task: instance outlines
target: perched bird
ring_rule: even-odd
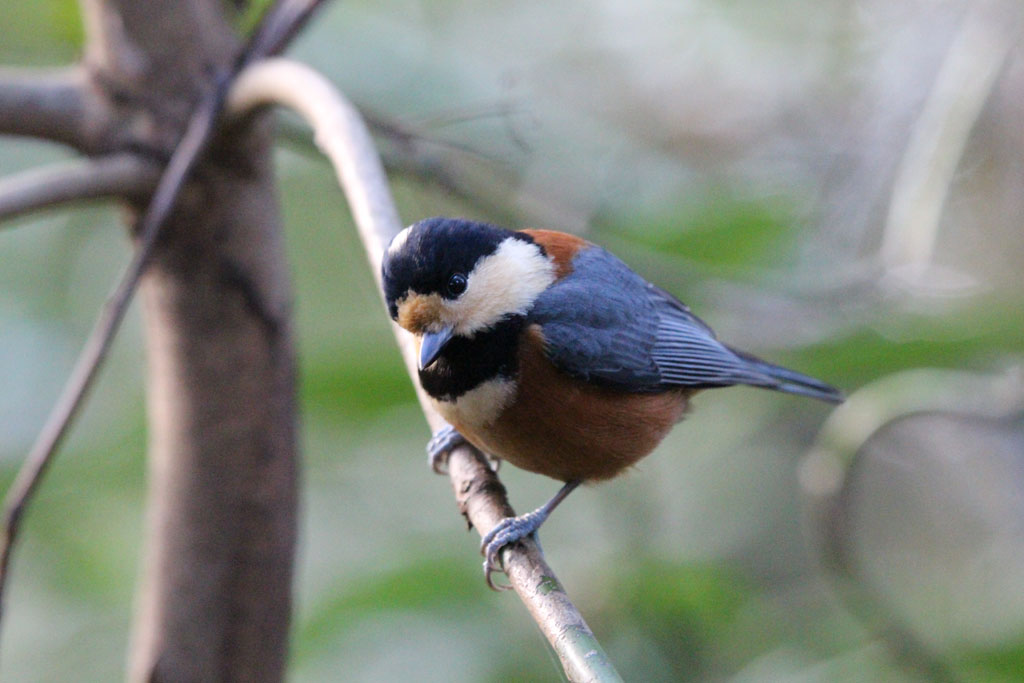
[[[838,390],[818,380],[769,363],[721,343],[710,328],[670,294],[644,280],[613,254],[577,236],[545,229],[513,231],[478,222],[441,217],[422,220],[395,236],[382,260],[383,286],[390,317],[418,337],[420,383],[450,427],[438,431],[427,447],[431,464],[437,472],[451,450],[465,440],[493,457],[566,483],[548,503],[528,514],[503,520],[483,538],[485,576],[489,586],[503,547],[535,532],[555,507],[580,483],[612,478],[652,451],[686,411],[688,398],[701,389],[743,384],[839,403],[844,399]]]

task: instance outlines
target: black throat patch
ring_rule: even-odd
[[[472,339],[458,336],[452,338],[435,362],[419,372],[420,381],[425,391],[436,400],[453,401],[486,381],[498,378],[514,378],[518,368],[518,352],[519,338],[525,322],[525,317],[520,315],[505,319],[489,330],[477,333]]]

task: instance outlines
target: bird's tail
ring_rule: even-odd
[[[836,388],[822,381],[783,367],[772,364],[745,352],[730,348],[732,352],[745,361],[760,374],[766,375],[774,381],[770,384],[760,384],[756,385],[782,392],[805,396],[836,404],[842,403],[845,399],[844,394]]]

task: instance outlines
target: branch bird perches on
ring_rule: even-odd
[[[257,62],[241,73],[227,97],[226,114],[239,118],[263,106],[278,105],[294,109],[312,126],[317,144],[331,161],[349,203],[379,289],[381,260],[386,246],[402,228],[379,156],[359,112],[323,76],[303,64],[281,58]],[[511,587],[515,590],[554,649],[570,681],[617,681],[621,680],[580,613],[574,607],[534,540],[504,550],[503,562]],[[505,495],[505,489],[480,452],[466,445],[453,450],[448,460],[449,474],[460,510],[482,535],[503,518],[514,515]],[[397,326],[392,326],[411,376],[416,377],[417,355],[412,336]],[[423,411],[432,431],[442,427],[443,419],[430,407],[418,383],[414,381]]]
[[[152,161],[128,154],[78,161],[10,178],[0,183],[0,218],[88,197],[153,197],[139,223],[134,257],[108,300],[64,390],[7,496],[4,535],[0,549],[0,602],[23,513],[80,406],[110,346],[140,280],[163,220],[174,206],[191,169],[215,134],[225,93],[231,91],[230,110],[237,117],[263,104],[282,103],[302,111],[314,126],[319,141],[337,168],[377,277],[384,246],[401,227],[378,156],[357,112],[320,76],[304,66],[280,60],[257,61],[281,51],[323,0],[282,0],[272,5],[230,71],[217,79],[217,86],[197,103],[187,130],[161,175]],[[0,73],[0,132],[37,137],[66,144],[88,154],[110,152],[95,121],[108,115],[102,103],[90,108],[91,92],[77,66],[43,79]],[[509,580],[554,648],[571,680],[621,680],[533,541],[506,551],[504,560]],[[487,530],[512,513],[501,484],[481,454],[465,446],[452,453],[449,470],[459,508],[477,529]],[[409,336],[400,331],[399,340],[409,362],[415,367]],[[427,421],[436,429],[441,418],[427,408]]]

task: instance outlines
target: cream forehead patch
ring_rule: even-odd
[[[387,252],[389,255],[393,255],[397,253],[402,249],[406,242],[413,225],[405,228],[394,237],[388,247]]]

